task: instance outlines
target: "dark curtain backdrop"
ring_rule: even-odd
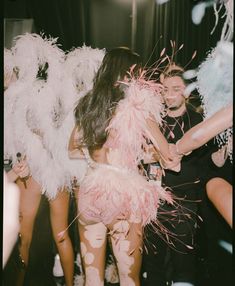
[[[42,32],[53,37],[58,37],[58,41],[61,45],[62,49],[69,50],[73,47],[83,46],[83,43],[90,46],[109,49],[116,46],[126,46],[133,47],[142,57],[144,62],[152,63],[157,60],[162,49],[166,47],[168,54],[171,54],[170,40],[176,41],[176,48],[184,43],[184,48],[175,56],[174,60],[178,63],[184,66],[189,62],[194,51],[197,50],[197,56],[187,68],[195,68],[205,57],[207,52],[210,48],[215,46],[221,32],[221,27],[223,22],[222,18],[213,35],[209,35],[215,24],[215,16],[212,8],[207,9],[201,24],[197,26],[192,23],[191,16],[192,7],[199,1],[187,0],[173,0],[161,5],[157,5],[155,0],[4,0],[4,18],[33,18],[34,22],[34,29],[37,33]],[[133,10],[133,2],[136,2],[136,11]],[[137,26],[133,27],[133,16]]]
[[[184,45],[183,49],[176,54],[175,60],[184,66],[189,62],[195,50],[197,51],[197,55],[190,65],[192,67],[196,67],[205,57],[209,49],[215,46],[220,36],[223,21],[220,21],[215,31],[212,35],[210,34],[215,24],[215,17],[213,8],[208,8],[200,25],[193,24],[191,18],[192,9],[196,1],[180,0],[172,0],[164,5],[156,5],[154,19],[154,42],[156,43],[161,34],[162,38],[159,42],[159,46],[155,54],[156,57],[165,46],[169,54],[171,54],[170,40],[175,40],[178,49],[182,43]]]

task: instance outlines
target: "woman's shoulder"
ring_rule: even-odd
[[[107,164],[108,160],[107,162],[107,153],[109,149],[109,147],[108,149],[105,145],[99,149],[94,150],[90,152],[89,152],[92,159],[93,160],[98,163]]]

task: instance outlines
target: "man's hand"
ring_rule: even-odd
[[[177,172],[179,172],[181,168],[180,161],[181,163],[182,156],[178,155],[177,153],[175,144],[169,144],[169,149],[171,156],[171,160],[163,160],[165,159],[161,158],[160,162],[162,166],[164,169],[168,169]]]

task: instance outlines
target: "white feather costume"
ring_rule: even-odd
[[[63,67],[63,74],[62,89],[60,99],[61,106],[64,113],[64,118],[58,129],[56,140],[53,147],[53,154],[57,159],[59,164],[64,166],[64,175],[66,178],[66,185],[70,186],[72,178],[76,177],[78,182],[84,177],[87,169],[87,164],[85,160],[71,160],[68,156],[68,145],[70,136],[75,125],[74,110],[78,100],[93,87],[93,79],[101,63],[105,53],[105,50],[94,49],[84,46],[83,47],[74,49],[67,54]]]
[[[207,58],[199,67],[197,74],[197,81],[196,85],[201,96],[206,118],[210,117],[222,108],[233,104],[233,43],[229,42],[218,42],[216,48],[209,54]],[[230,158],[232,161],[232,142],[233,128],[231,127],[216,136],[219,147],[224,146],[222,145],[227,144],[227,151]]]
[[[4,48],[4,77],[8,75],[10,77],[12,76],[15,65],[14,61],[14,57],[12,51],[8,49]]]
[[[26,156],[33,177],[42,186],[42,193],[45,193],[50,200],[55,197],[60,187],[64,186],[65,180],[63,173],[63,168],[58,163],[52,154],[53,143],[56,139],[57,128],[58,122],[62,121],[63,112],[61,112],[59,102],[60,84],[62,80],[62,66],[65,53],[56,46],[56,39],[47,39],[35,34],[26,34],[16,38],[15,46],[12,48],[15,60],[15,64],[19,70],[19,78],[17,82],[9,87],[5,94],[4,110],[5,120],[4,136],[5,140],[5,154],[10,155],[13,159],[13,163],[16,159],[16,153],[19,152]],[[46,63],[48,63],[47,78],[46,82],[37,78],[38,69]]]
[[[56,39],[44,39],[40,36],[36,34],[27,34],[17,38],[14,48],[15,65],[19,68],[19,79],[14,86],[6,91],[5,112],[5,155],[10,154],[14,162],[16,159],[15,154],[19,152],[26,154],[33,177],[42,185],[42,192],[46,194],[49,199],[53,199],[56,195],[60,187],[65,186],[71,187],[72,180],[75,176],[78,182],[82,179],[85,174],[87,166],[85,160],[70,160],[68,156],[68,144],[70,135],[74,126],[74,118],[73,111],[77,100],[92,87],[93,78],[103,58],[104,54],[104,50],[93,49],[86,47],[76,49],[69,53],[64,61],[64,54],[56,45]],[[37,75],[39,68],[47,62],[48,64],[47,76],[47,81],[37,79]],[[85,84],[81,85],[80,92],[76,89],[78,79]]]
[[[209,54],[207,58],[199,67],[197,74],[197,87],[202,99],[203,104],[205,108],[205,114],[206,118],[210,117],[216,112],[222,108],[232,104],[233,102],[233,43],[229,42],[218,42],[216,48],[212,50]]]
[[[15,154],[19,152],[26,156],[33,177],[42,186],[42,193],[45,193],[49,199],[56,197],[59,187],[64,185],[63,169],[57,163],[51,152],[52,143],[56,136],[56,126],[58,119],[55,115],[62,113],[55,109],[58,104],[60,85],[62,78],[61,72],[64,54],[56,45],[56,39],[47,39],[35,34],[26,34],[16,38],[15,46],[12,49],[14,56],[15,64],[19,70],[19,78],[17,82],[9,87],[5,94],[5,106],[4,110],[5,116],[5,152],[13,158],[13,163],[16,159]],[[46,63],[48,63],[48,77],[46,82],[37,78],[38,69]]]

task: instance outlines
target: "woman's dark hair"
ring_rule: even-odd
[[[136,65],[134,70],[137,70],[140,66],[140,56],[128,49],[129,48],[119,47],[107,52],[103,59],[102,63],[94,79],[93,89],[80,99],[74,111],[76,123],[81,129],[83,136],[81,144],[87,146],[90,151],[101,148],[105,142],[107,138],[106,128],[110,121],[117,104],[124,96],[124,94],[117,82],[118,80],[122,80],[129,70],[131,66]]]

